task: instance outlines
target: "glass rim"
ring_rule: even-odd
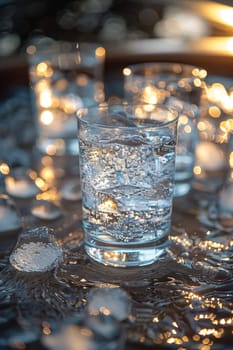
[[[123,68],[123,73],[126,79],[128,75],[129,76],[132,76],[132,74],[126,74],[125,75],[124,70],[130,69],[135,76],[140,76],[143,74],[137,73],[137,69],[142,69],[146,68],[151,69],[154,74],[161,73],[173,73],[179,77],[180,76],[184,76],[196,69],[201,72],[203,72],[203,76],[202,77],[198,76],[198,78],[204,80],[207,76],[208,73],[206,69],[198,65],[194,65],[186,63],[178,62],[160,61],[156,61],[154,62],[145,62],[129,64]],[[173,67],[171,66],[179,66],[184,69],[183,71],[183,69],[179,72],[172,71],[169,67]],[[195,75],[192,76],[195,78]],[[154,72],[153,68],[155,68]],[[162,68],[161,70],[159,69]],[[167,67],[167,72],[166,70]]]
[[[35,46],[36,51],[32,53],[28,53],[28,57],[33,56],[41,52],[49,52],[47,53],[53,52],[59,49],[60,50],[61,48],[64,49],[64,53],[66,52],[70,52],[79,50],[80,48],[85,49],[85,48],[89,49],[95,49],[102,46],[100,43],[96,42],[79,41],[77,40],[73,41],[65,40],[51,40],[53,41],[39,43],[31,44],[31,45]]]
[[[161,104],[139,103],[130,103],[126,104],[122,103],[123,104],[117,103],[119,104],[109,104],[93,105],[85,108],[85,107],[78,109],[76,115],[79,122],[85,125],[90,125],[91,128],[104,129],[118,129],[123,130],[144,129],[152,128],[157,129],[164,128],[176,123],[179,117],[179,113],[176,109],[167,107],[167,106]],[[173,117],[172,119],[164,121],[160,121],[156,119],[142,118],[131,118],[128,120],[144,120],[151,121],[151,123],[138,125],[133,124],[124,126],[123,125],[111,124],[111,125],[104,123],[99,122],[95,122],[90,116],[88,119],[89,111],[101,111],[101,109],[106,112],[109,108],[120,107],[122,108],[127,107],[132,108],[141,107],[145,106],[151,107],[165,111],[170,113]],[[154,124],[153,121],[158,122],[158,124]],[[87,117],[85,120],[85,116]]]
[[[31,52],[27,52],[27,59],[29,64],[33,65],[38,63],[42,61],[48,61],[52,59],[59,60],[59,57],[68,58],[77,56],[81,59],[85,59],[90,56],[94,62],[99,63],[105,61],[106,51],[103,45],[97,42],[78,41],[78,40],[74,41],[62,40],[55,41],[29,45],[35,48]]]

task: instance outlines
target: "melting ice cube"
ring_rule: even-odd
[[[56,266],[62,257],[62,252],[60,248],[56,243],[52,233],[53,231],[46,227],[39,227],[34,229],[26,231],[20,235],[17,242],[15,247],[12,252],[9,259],[12,266],[16,269],[20,271],[27,272],[42,272],[49,271],[56,267]]]
[[[131,308],[131,304],[130,299],[127,293],[123,290],[119,288],[95,288],[90,291],[88,299],[87,309],[90,314],[98,312],[106,313],[112,315],[116,320],[121,321],[127,319]]]

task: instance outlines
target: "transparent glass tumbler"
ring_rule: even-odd
[[[76,113],[77,109],[102,102],[105,98],[104,94],[103,73],[105,54],[104,48],[100,47],[96,44],[92,43],[56,42],[36,47],[33,54],[29,55],[29,67],[33,101],[33,106],[37,131],[36,148],[43,154],[51,156],[59,156],[74,155],[78,154],[77,130]]]
[[[146,104],[138,105],[121,104],[117,105],[104,104],[97,107],[80,110],[78,114],[78,136],[80,152],[80,173],[82,193],[83,226],[85,234],[85,249],[88,255],[95,260],[106,265],[125,267],[132,266],[141,266],[150,264],[165,255],[169,240],[174,184],[177,124],[178,113],[163,106]]]
[[[195,148],[198,137],[196,126],[200,108],[202,96],[205,86],[205,78],[207,74],[206,70],[191,65],[176,63],[164,63],[159,62],[155,63],[144,63],[131,65],[123,69],[124,79],[124,89],[126,99],[134,102],[161,103],[177,110],[180,115],[178,125],[178,138],[176,162],[175,183],[175,196],[182,196],[188,193],[192,186],[193,174],[193,169],[195,162]]]

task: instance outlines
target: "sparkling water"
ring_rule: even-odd
[[[155,135],[145,132],[140,135],[119,137],[107,142],[104,136],[96,138],[92,136],[90,142],[80,138],[80,152],[82,156],[81,174],[82,178],[83,204],[83,223],[86,234],[86,247],[88,254],[98,260],[106,259],[113,265],[121,264],[122,260],[126,259],[128,265],[142,265],[155,260],[155,256],[160,256],[165,250],[160,248],[166,240],[169,233],[173,190],[175,153],[175,142],[169,135]],[[100,249],[104,246],[104,252]]]

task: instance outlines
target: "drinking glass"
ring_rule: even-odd
[[[51,44],[35,47],[35,52],[29,56],[29,63],[30,77],[33,94],[34,108],[36,118],[37,132],[36,146],[41,153],[51,156],[55,156],[74,155],[78,154],[77,130],[76,113],[77,109],[104,101],[103,69],[105,53],[104,48],[100,47],[97,44],[89,43],[55,42]]]
[[[226,163],[225,171],[220,172],[220,179],[213,181],[212,173],[209,175],[210,177],[209,181],[212,183],[216,183],[215,186],[213,184],[208,187],[206,191],[210,191],[210,195],[207,202],[205,196],[203,201],[198,204],[203,206],[199,213],[199,218],[200,222],[209,227],[213,228],[216,233],[216,229],[222,232],[230,232],[232,235],[233,219],[233,128],[228,134],[228,138],[227,147],[224,152],[224,164]],[[214,173],[214,179],[216,179],[216,173]],[[223,152],[223,149],[220,151]],[[212,191],[209,190],[212,188]]]
[[[205,78],[207,74],[206,70],[195,66],[178,63],[164,63],[159,62],[155,63],[144,63],[131,65],[123,69],[124,79],[124,86],[125,96],[127,100],[137,101],[141,101],[154,104],[161,103],[165,104],[170,107],[176,109],[180,115],[178,125],[178,139],[176,160],[175,183],[175,196],[182,196],[188,193],[192,187],[193,173],[193,169],[195,162],[195,147],[197,140],[197,130],[196,125],[200,107],[202,94],[205,87]]]
[[[197,126],[199,135],[199,139],[196,148],[196,161],[194,171],[195,177],[193,183],[194,189],[201,193],[212,194],[216,192],[222,186],[229,168],[229,154],[232,141],[233,123],[233,95],[230,90],[220,82],[216,82],[211,84],[207,84],[199,119]]]
[[[85,250],[91,258],[106,265],[126,267],[147,265],[166,255],[166,248],[169,242],[168,238],[170,230],[174,185],[176,140],[178,113],[164,106],[145,104],[138,105],[123,103],[118,105],[104,104],[95,107],[84,109],[78,111],[78,136],[80,152],[80,174],[82,193],[83,226],[85,234]]]

